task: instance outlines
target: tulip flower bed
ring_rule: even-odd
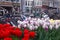
[[[31,40],[35,38],[35,34],[37,34],[33,31],[31,31],[27,29],[22,30],[18,28],[14,27],[9,24],[0,24],[0,40],[30,40],[31,38]]]
[[[52,29],[48,28],[47,30],[47,28],[39,27],[37,30],[37,35],[36,40],[60,40],[60,26],[58,29],[54,28]]]
[[[57,29],[55,28],[50,29],[48,26],[48,28],[44,28],[41,26],[37,28],[39,29],[34,30],[30,30],[26,28],[21,28],[23,29],[15,27],[14,27],[9,24],[0,24],[0,40],[60,40],[60,28]]]

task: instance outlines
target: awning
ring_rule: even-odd
[[[53,9],[58,9],[55,7],[50,7],[46,5],[42,5],[42,8]]]
[[[11,5],[0,5],[0,6],[9,7],[14,7]]]
[[[11,2],[0,2],[0,6],[12,7],[13,6]]]
[[[48,9],[56,9],[58,8],[52,7],[48,7]]]
[[[48,6],[44,5],[42,5],[42,8],[48,8]]]

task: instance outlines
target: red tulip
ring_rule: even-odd
[[[22,32],[17,30],[16,29],[15,34],[16,36],[20,37],[22,34]]]
[[[20,30],[20,28],[16,28],[15,30]]]
[[[24,34],[24,38],[28,38],[29,40],[30,36],[29,34],[28,34]]]
[[[1,30],[0,33],[1,33],[0,36],[4,37],[2,38],[10,36],[10,32],[7,30],[8,31],[4,30],[6,31]]]
[[[10,30],[11,34],[15,34],[15,30]]]
[[[3,35],[1,31],[0,32],[0,38],[3,38]]]
[[[31,33],[30,31],[30,37],[34,38],[36,33],[32,31]]]
[[[13,34],[19,37],[22,35],[22,31],[18,29],[14,30],[12,30],[12,34]]]
[[[22,40],[30,40],[27,38],[22,38]]]
[[[12,25],[8,24],[4,24],[4,27],[10,27]]]
[[[4,38],[4,40],[12,40],[12,38]]]
[[[24,34],[28,34],[29,32],[29,30],[25,29],[24,32]]]
[[[10,31],[8,30],[4,32],[6,33],[4,34],[5,36],[6,37],[10,36]]]
[[[4,25],[0,24],[0,29],[4,27],[2,26]]]

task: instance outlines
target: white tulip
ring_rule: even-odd
[[[50,24],[49,28],[52,29],[54,26],[55,25]]]
[[[21,28],[20,24],[19,26],[18,24],[18,28]]]
[[[20,24],[21,21],[19,20],[16,22]]]
[[[59,25],[56,25],[55,28],[58,29],[59,27]]]
[[[38,29],[38,26],[35,26],[35,29]]]
[[[26,25],[25,23],[24,28],[28,26]]]
[[[29,28],[31,30],[35,29],[30,25]]]

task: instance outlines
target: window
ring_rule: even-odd
[[[34,2],[32,0],[31,5],[34,5]]]
[[[54,5],[54,7],[58,7],[59,6],[59,2],[55,2]]]
[[[32,4],[33,1],[29,1],[29,5],[32,6],[33,2]]]
[[[29,12],[29,8],[27,6],[26,8],[26,12]]]
[[[4,0],[0,0],[1,1],[6,1]]]
[[[30,5],[30,1],[28,1],[28,7]]]
[[[39,13],[39,9],[37,9],[37,13]]]
[[[37,1],[36,0],[35,5],[40,5],[38,6],[42,5],[42,1]]]
[[[39,5],[39,2],[37,2],[37,5]]]
[[[32,1],[26,1],[25,5],[28,6],[32,6]]]
[[[49,1],[49,6],[52,7],[53,7],[53,2],[51,1]]]
[[[13,2],[15,0],[10,0]]]
[[[34,2],[34,5],[36,5],[36,2]]]
[[[39,5],[43,6],[42,5],[42,1],[39,1]]]
[[[7,0],[5,1],[9,1],[11,0]]]
[[[27,4],[27,0],[25,4],[26,6]]]
[[[10,0],[14,2],[19,2],[19,0]]]
[[[16,0],[16,2],[19,2],[19,0]]]
[[[5,0],[8,1],[10,0]]]

